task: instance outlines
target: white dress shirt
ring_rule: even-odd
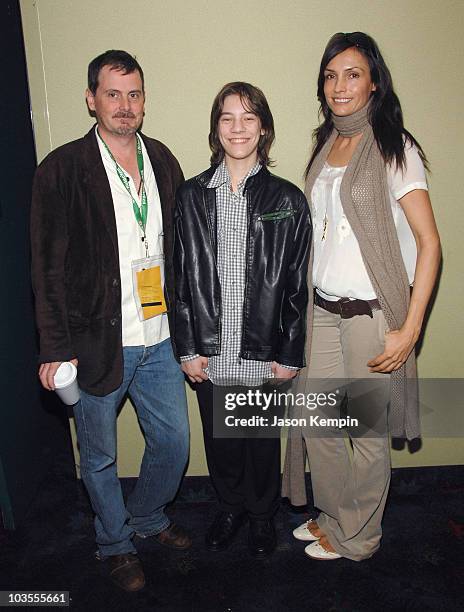
[[[122,346],[151,346],[169,338],[169,327],[166,313],[151,318],[142,322],[139,319],[133,292],[131,261],[145,257],[145,246],[141,239],[142,235],[141,229],[138,225],[133,212],[132,200],[117,174],[115,164],[101,140],[95,132],[100,152],[111,189],[116,221],[121,282],[122,338]],[[144,183],[148,204],[148,210],[146,231],[150,256],[163,253],[163,231],[160,199],[155,177],[144,143],[140,138],[144,163]],[[128,178],[132,195],[140,207],[141,200],[132,177],[122,168]]]

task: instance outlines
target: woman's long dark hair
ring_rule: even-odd
[[[398,98],[394,91],[390,72],[375,41],[365,33],[359,32],[351,33],[338,33],[332,36],[327,45],[322,58],[319,72],[317,94],[320,104],[319,116],[323,114],[324,120],[313,132],[314,146],[305,174],[306,177],[313,162],[332,132],[333,126],[330,109],[325,98],[324,89],[325,76],[324,72],[329,62],[337,55],[350,48],[356,48],[366,59],[369,65],[371,80],[376,86],[376,90],[371,93],[370,114],[369,118],[377,144],[385,163],[395,162],[398,169],[404,169],[405,163],[404,144],[408,142],[416,146],[424,165],[428,170],[428,164],[425,154],[417,140],[404,127],[401,106]]]

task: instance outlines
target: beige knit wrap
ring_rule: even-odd
[[[385,163],[378,147],[368,117],[369,105],[347,117],[332,116],[335,128],[312,164],[306,180],[305,193],[309,203],[315,181],[319,175],[338,135],[349,137],[362,132],[362,136],[345,171],[340,188],[340,196],[343,209],[358,242],[365,267],[390,330],[400,329],[406,319],[410,298],[410,287],[394,222],[389,196]],[[392,436],[413,439],[420,435],[416,364],[414,350],[404,365],[391,375],[391,391],[389,415],[389,429]],[[307,364],[310,359],[310,335],[313,307],[311,303],[308,310],[308,336],[306,352]],[[312,287],[312,261],[308,273],[308,285]]]

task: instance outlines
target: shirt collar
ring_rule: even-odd
[[[114,161],[104,145],[101,138],[99,136],[97,131],[98,129],[98,124],[96,124],[94,132],[95,132],[95,137],[97,141],[102,157],[106,158],[106,159],[114,164]],[[148,154],[146,150],[145,144],[139,132],[136,132],[136,136],[141,144],[141,148],[144,159],[144,164],[147,165],[147,158]]]
[[[227,184],[230,188],[231,182],[230,177],[225,160],[223,160],[216,169],[214,174],[208,185],[209,188],[214,188],[216,189],[225,184]],[[259,161],[257,161],[247,174],[240,182],[238,185],[238,192],[241,193],[242,192],[247,180],[252,176],[256,174],[261,169],[261,165]]]

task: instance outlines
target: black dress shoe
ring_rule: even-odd
[[[208,530],[205,537],[205,543],[208,550],[213,551],[218,551],[226,549],[232,542],[236,534],[243,522],[244,514],[237,515],[227,512],[219,512],[216,516],[212,524]]]
[[[264,520],[250,519],[250,526],[248,540],[248,545],[250,553],[256,558],[265,558],[272,554],[276,546],[276,535],[274,525],[272,520]]]

